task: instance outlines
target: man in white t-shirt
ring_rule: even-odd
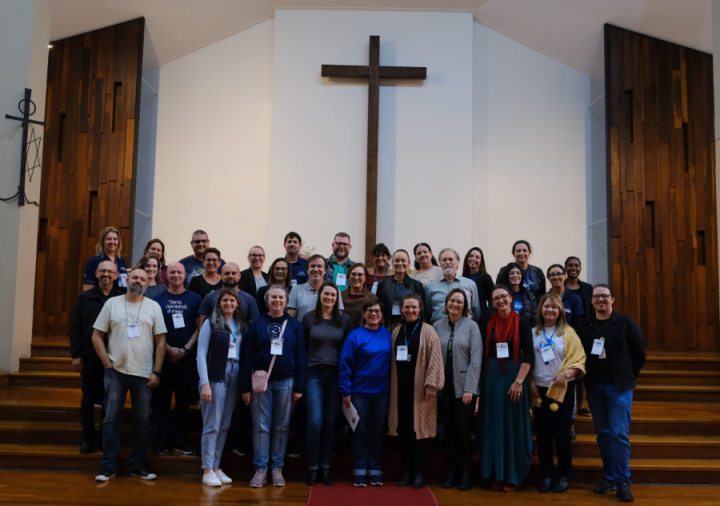
[[[133,450],[130,461],[132,475],[147,480],[154,480],[157,475],[147,472],[145,465],[149,436],[149,412],[153,389],[158,386],[166,349],[166,328],[159,303],[143,296],[149,278],[143,269],[134,269],[127,279],[128,289],[127,294],[108,299],[94,324],[93,345],[105,369],[104,383],[105,387],[105,417],[103,421],[103,453],[101,473],[95,479],[102,483],[113,477],[117,469],[116,458],[120,450],[120,426],[128,389],[131,393],[133,416]],[[104,343],[105,332],[108,336],[108,348]]]

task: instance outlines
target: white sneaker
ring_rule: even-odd
[[[222,485],[221,481],[218,478],[215,473],[212,470],[208,473],[204,473],[202,481],[203,483],[204,484],[215,487],[218,487]]]
[[[218,471],[214,471],[216,477],[220,480],[222,484],[228,484],[232,483],[232,479],[227,476],[221,469],[216,470]]]

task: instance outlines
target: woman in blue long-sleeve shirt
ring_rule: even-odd
[[[357,411],[359,420],[353,436],[352,455],[356,487],[366,487],[368,474],[372,485],[382,485],[381,461],[383,428],[389,401],[389,384],[392,341],[390,331],[380,325],[382,318],[382,310],[380,302],[376,299],[368,299],[363,304],[363,315],[364,325],[350,333],[343,346],[339,367],[339,388],[346,408],[352,403]]]
[[[240,381],[240,388],[244,402],[251,404],[255,474],[250,483],[250,487],[261,487],[267,480],[268,462],[272,471],[272,482],[274,486],[284,486],[285,482],[282,474],[292,408],[295,402],[302,397],[305,386],[306,358],[306,345],[304,332],[300,322],[285,312],[288,300],[286,286],[273,285],[264,294],[269,312],[252,321],[245,339]],[[276,356],[267,384],[266,392],[252,392],[252,372],[260,370],[269,371],[272,355]],[[273,349],[272,342],[281,338],[281,353]]]

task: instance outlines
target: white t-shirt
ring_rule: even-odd
[[[152,299],[144,297],[141,303],[132,304],[126,301],[125,296],[123,295],[108,299],[101,311],[94,325],[95,329],[108,333],[108,356],[115,370],[124,374],[146,378],[150,377],[154,368],[154,335],[167,333],[160,305]],[[139,337],[129,338],[128,323],[137,323]]]
[[[537,386],[548,388],[552,383],[562,362],[565,358],[566,354],[563,337],[554,335],[555,327],[544,329],[544,333],[552,342],[552,347],[555,357],[546,364],[540,351],[541,345],[545,346],[548,342],[541,331],[538,333],[537,329],[533,329],[533,346],[535,354],[535,364],[533,368],[534,381]],[[573,377],[567,381],[574,381]]]

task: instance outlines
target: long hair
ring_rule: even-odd
[[[471,276],[468,261],[470,254],[474,251],[479,252],[481,256],[481,260],[478,273],[481,276],[487,273],[485,261],[485,256],[481,248],[477,247],[472,247],[467,253],[464,259],[462,271],[462,276],[468,278]]]
[[[438,267],[438,263],[432,252],[430,245],[422,242],[415,245],[413,249],[414,256],[417,258],[417,249],[422,246],[426,247],[429,251],[431,255],[431,264]],[[416,270],[420,270],[420,264],[416,259],[413,264]]]
[[[330,287],[336,291],[336,300],[333,307],[331,315],[331,323],[334,327],[341,328],[343,327],[342,318],[339,308],[341,296],[339,289],[333,281],[325,281],[319,288],[316,306],[314,312],[314,316],[313,325],[321,325],[323,321],[322,306],[322,295],[323,291],[326,287]]]
[[[162,266],[160,261],[157,257],[149,255],[143,255],[136,265],[136,269],[137,268],[144,270],[149,261],[154,260],[158,262],[158,267],[156,275],[154,279],[157,285],[162,284],[161,273],[161,268]]]
[[[227,328],[227,324],[225,318],[221,305],[221,301],[226,295],[230,295],[234,297],[238,305],[233,317],[240,332],[245,332],[248,327],[247,319],[240,299],[238,295],[234,290],[227,288],[223,288],[220,292],[219,296],[210,316],[210,320],[212,327],[220,329]]]
[[[280,284],[275,277],[274,272],[276,265],[281,262],[285,263],[287,268],[287,272],[285,280],[283,284],[289,291],[292,287],[291,272],[291,266],[288,260],[284,258],[276,258],[272,263],[269,269],[269,276],[268,285],[271,286]]]
[[[511,288],[512,286],[509,280],[509,273],[511,269],[517,268],[522,273],[522,268],[518,263],[514,262],[510,262],[503,268],[501,270],[498,276],[497,284],[502,285],[505,287]],[[524,293],[526,289],[523,282],[521,280],[519,287],[520,292]],[[512,295],[512,291],[510,294]]]
[[[121,257],[122,247],[122,239],[120,233],[114,226],[109,226],[101,231],[98,241],[95,247],[96,255],[102,256],[104,252],[104,243],[106,236],[110,233],[115,233],[118,238],[118,246],[115,255],[117,257]]]
[[[538,305],[538,310],[537,323],[535,330],[537,334],[542,334],[545,326],[545,321],[542,313],[542,309],[546,301],[552,301],[559,309],[559,314],[556,323],[556,335],[560,336],[563,335],[565,328],[568,324],[564,306],[560,297],[556,294],[552,292],[548,292],[542,296]]]
[[[165,253],[166,249],[164,244],[162,240],[157,238],[151,240],[146,244],[143,255],[148,255],[148,251],[151,245],[157,243],[161,245],[162,249],[162,254],[159,260],[162,271],[167,269],[167,264],[165,258]]]

